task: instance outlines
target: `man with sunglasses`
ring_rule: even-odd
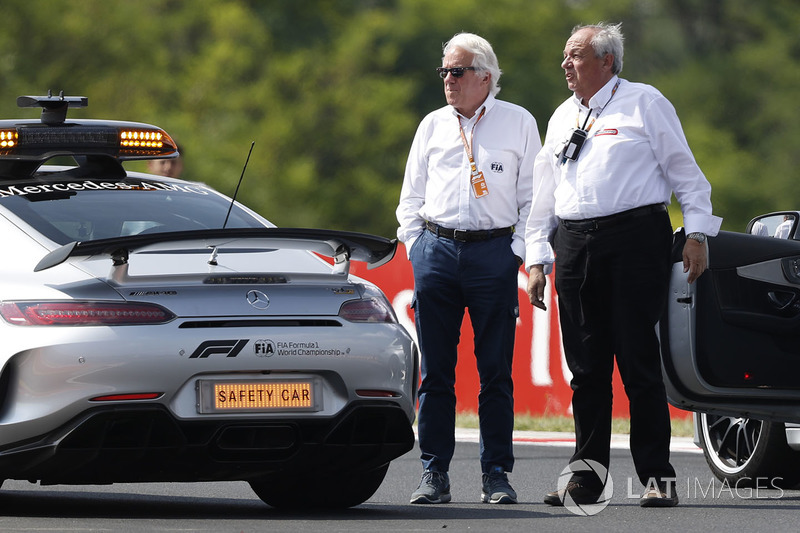
[[[479,405],[482,481],[482,501],[492,503],[516,503],[517,496],[506,478],[514,463],[512,439],[514,413],[513,408],[512,358],[516,321],[519,312],[517,275],[526,253],[522,231],[530,208],[533,161],[541,146],[536,122],[531,114],[519,106],[495,99],[501,72],[492,47],[484,38],[461,32],[445,44],[442,67],[436,69],[443,82],[447,105],[427,115],[419,126],[410,151],[397,213],[399,224],[398,237],[406,246],[414,270],[415,290],[412,304],[421,356],[418,427],[423,473],[418,489],[412,494],[411,503],[445,503],[451,500],[448,470],[455,446],[455,372],[460,331],[465,307],[469,312],[474,333],[475,355],[480,380]]]
[[[670,507],[678,504],[674,471],[669,459],[670,419],[661,372],[659,342],[654,328],[666,303],[671,265],[672,229],[666,207],[673,192],[681,205],[687,236],[682,249],[683,269],[690,284],[707,269],[706,235],[717,235],[722,220],[712,215],[711,187],[692,156],[673,106],[653,87],[620,79],[623,56],[623,38],[619,25],[600,24],[575,28],[564,49],[562,65],[568,87],[575,94],[558,107],[549,121],[544,147],[535,161],[533,201],[526,229],[529,301],[544,310],[545,273],[555,261],[555,279],[564,352],[572,376],[576,447],[570,463],[571,479],[544,498],[545,503],[560,507],[568,496],[576,504],[591,504],[606,496],[604,476],[609,468],[612,406],[612,374],[615,358],[630,402],[631,451],[637,474],[645,489],[639,504],[644,507]]]

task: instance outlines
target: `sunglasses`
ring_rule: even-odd
[[[476,70],[476,67],[457,67],[451,68],[438,67],[436,70],[440,77],[443,79],[447,77],[448,73],[452,74],[456,78],[460,78],[464,76],[466,70]]]

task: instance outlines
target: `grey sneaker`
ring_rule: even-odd
[[[482,492],[481,496],[484,503],[504,504],[512,504],[517,503],[517,494],[509,483],[507,475],[501,467],[492,467],[489,472],[482,475]]]
[[[431,504],[446,503],[451,501],[449,476],[446,472],[426,471],[423,472],[419,486],[415,492],[411,496],[410,503],[415,504]]]

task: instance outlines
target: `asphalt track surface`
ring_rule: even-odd
[[[270,508],[258,500],[247,484],[241,482],[205,483],[122,484],[107,486],[40,486],[21,481],[6,481],[0,493],[0,530],[7,532],[263,532],[387,532],[450,531],[486,532],[610,531],[797,531],[800,491],[725,486],[711,475],[701,452],[687,439],[673,439],[672,461],[676,468],[680,506],[668,509],[642,509],[637,503],[642,487],[634,477],[626,437],[614,437],[610,474],[615,488],[609,504],[594,515],[580,516],[563,507],[550,507],[541,502],[544,494],[555,488],[561,471],[566,467],[574,442],[571,434],[522,432],[515,435],[516,466],[509,479],[519,494],[518,505],[495,505],[480,503],[480,472],[476,431],[459,430],[457,450],[450,470],[453,501],[445,505],[410,505],[407,500],[419,481],[420,469],[417,448],[393,462],[382,486],[368,502],[356,508],[333,512],[327,511],[287,512]],[[347,490],[347,479],[342,479],[342,490]]]

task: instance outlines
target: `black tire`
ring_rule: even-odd
[[[785,428],[782,423],[699,413],[701,445],[707,462],[716,477],[732,486],[769,488],[773,487],[790,488],[800,483],[800,454],[789,447],[786,440]]]
[[[377,491],[384,479],[389,467],[388,463],[376,469],[365,472],[347,472],[325,477],[315,477],[312,473],[305,477],[289,478],[282,476],[278,478],[268,478],[250,481],[251,488],[263,502],[275,508],[288,509],[339,509],[352,507],[360,504],[367,500]]]

